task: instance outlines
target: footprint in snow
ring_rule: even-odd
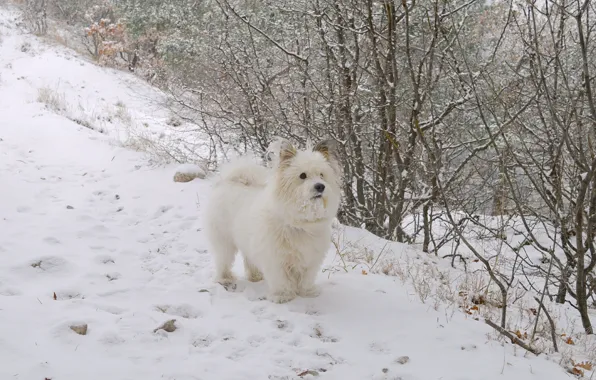
[[[313,338],[321,340],[323,342],[328,342],[335,343],[339,341],[339,339],[328,335],[324,334],[322,327],[318,324],[317,324],[312,327],[312,332],[308,335]]]
[[[154,218],[158,218],[169,211],[169,210],[173,209],[173,206],[171,205],[163,205],[165,206],[160,206],[156,212],[154,214]]]
[[[372,342],[369,346],[370,350],[373,352],[385,354],[390,353],[390,349],[388,348],[386,343],[380,342]]]
[[[52,245],[56,245],[60,244],[60,242],[57,238],[53,237],[46,237],[42,240],[46,243]]]
[[[96,306],[95,304],[96,310],[105,312],[114,315],[120,315],[129,310],[126,309],[111,305],[97,304]]]
[[[247,339],[248,344],[252,347],[256,347],[255,348],[260,346],[266,341],[265,337],[256,335],[252,335],[254,336],[249,336]]]
[[[125,343],[125,339],[124,339],[116,332],[105,332],[99,339],[100,342],[106,345],[119,345]]]
[[[225,331],[221,333],[221,337],[219,340],[223,342],[226,342],[235,340],[234,334],[233,331]]]
[[[111,273],[109,273],[105,275],[108,280],[109,281],[111,282],[119,279],[122,276],[119,273],[115,272]]]
[[[95,262],[99,264],[115,264],[115,260],[110,256],[106,255],[99,255],[95,257]]]
[[[198,348],[206,348],[210,346],[215,340],[215,338],[211,335],[207,334],[192,339],[191,345]]]
[[[34,268],[41,272],[54,273],[62,272],[69,266],[69,262],[64,259],[60,257],[54,256],[45,256],[31,261],[28,265],[32,268]]]
[[[235,361],[240,359],[246,356],[246,351],[247,351],[245,347],[235,347],[231,350],[233,351],[227,355],[226,356],[227,359]]]
[[[318,316],[322,314],[318,311],[318,310],[310,308],[308,308],[305,310],[305,314],[307,315]]]
[[[277,319],[274,323],[276,327],[280,330],[288,332],[292,332],[293,330],[293,326],[291,322],[290,321]]]
[[[55,300],[61,301],[62,300],[83,299],[85,299],[85,296],[81,293],[77,291],[73,290],[61,290],[63,291],[59,291],[53,292],[56,296]]]
[[[472,351],[477,349],[477,346],[474,344],[465,344],[461,346],[461,350],[466,351]]]
[[[262,306],[260,306],[253,308],[251,311],[252,314],[256,316],[263,316],[266,312],[266,308]]]
[[[198,310],[192,306],[188,304],[181,304],[179,305],[159,305],[155,307],[156,310],[166,314],[177,316],[188,319],[196,319],[202,317],[202,313]]]
[[[102,199],[106,196],[106,192],[101,190],[96,191],[92,192],[92,193],[94,196],[99,198]]]

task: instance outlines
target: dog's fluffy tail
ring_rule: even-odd
[[[238,183],[247,186],[262,187],[266,185],[271,170],[256,163],[253,159],[246,157],[240,158],[223,165],[220,172],[219,181]]]

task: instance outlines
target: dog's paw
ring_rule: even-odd
[[[248,281],[253,282],[259,282],[263,280],[263,276],[261,272],[253,270],[249,273],[248,274]]]
[[[317,297],[321,294],[321,291],[319,287],[315,285],[312,286],[307,288],[303,288],[299,290],[298,295],[302,297],[308,298],[312,298]]]
[[[229,292],[233,292],[237,290],[237,284],[233,282],[229,283],[221,283],[220,281],[220,284],[225,290]]]
[[[232,291],[236,289],[236,277],[230,274],[226,274],[225,276],[217,276],[214,280],[214,282],[219,284],[223,287],[228,291],[232,290]]]
[[[289,302],[290,301],[296,298],[296,293],[291,293],[285,292],[283,293],[273,293],[271,294],[267,297],[271,302],[280,304]]]

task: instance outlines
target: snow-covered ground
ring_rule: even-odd
[[[208,201],[209,180],[175,183],[173,166],[155,167],[144,154],[121,147],[121,123],[104,118],[123,104],[133,121],[155,126],[168,116],[144,101],[159,94],[129,74],[95,66],[65,48],[49,45],[15,27],[16,12],[0,9],[0,379],[43,380],[137,380],[164,379],[241,380],[313,378],[351,380],[377,379],[410,380],[567,379],[570,375],[550,357],[530,355],[518,347],[489,338],[494,330],[451,305],[421,303],[420,290],[396,277],[370,273],[341,264],[334,248],[330,249],[325,271],[318,279],[323,295],[314,299],[298,299],[280,306],[263,299],[266,285],[241,281],[233,292],[211,282],[212,263],[203,231],[202,211]],[[377,242],[366,246],[381,253],[385,243],[357,229],[337,228],[337,248],[354,247],[365,238]],[[392,244],[391,254],[420,266],[436,264],[404,245]],[[62,93],[64,110],[39,102],[41,88],[49,89],[44,95]],[[84,117],[101,124],[102,134],[79,123]],[[174,318],[176,331],[168,332],[158,327]],[[69,327],[87,324],[87,335],[79,335]],[[235,268],[241,274],[240,259]]]

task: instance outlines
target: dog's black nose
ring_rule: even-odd
[[[318,183],[314,185],[315,190],[321,193],[324,191],[325,187],[325,185],[321,183]]]

